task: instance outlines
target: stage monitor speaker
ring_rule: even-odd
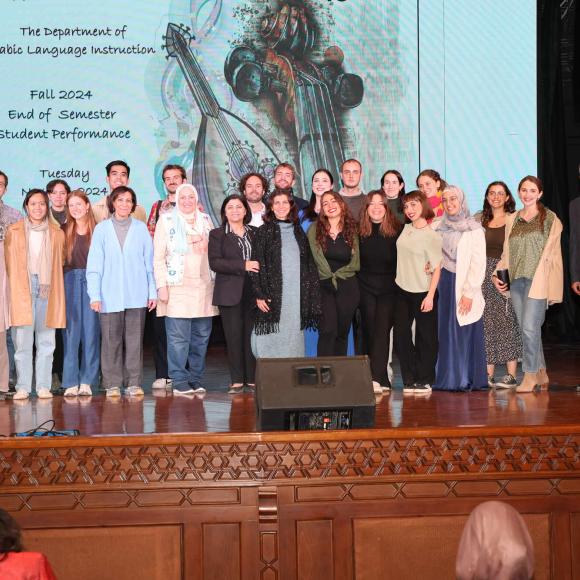
[[[280,358],[263,358],[257,360],[256,377],[256,398],[258,427],[261,431],[282,430],[339,429],[366,428],[374,426],[376,399],[373,392],[369,360],[367,356],[350,357]]]

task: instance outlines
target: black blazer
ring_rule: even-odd
[[[244,283],[250,283],[245,271],[245,262],[235,234],[231,233],[225,234],[225,228],[221,226],[212,230],[209,236],[208,254],[210,267],[216,274],[213,298],[213,305],[220,306],[232,306],[238,304],[242,298]],[[248,226],[250,239],[253,243],[256,229],[252,226]]]

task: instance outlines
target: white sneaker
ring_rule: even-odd
[[[90,385],[86,384],[81,384],[79,387],[78,391],[78,395],[81,396],[92,396],[92,390]]]
[[[142,396],[145,394],[144,393],[143,389],[139,386],[130,386],[125,389],[125,395],[128,396]]]
[[[379,382],[373,380],[372,382],[373,390],[374,394],[382,394],[383,392],[383,390]]]
[[[17,389],[17,390],[13,396],[13,400],[24,400],[29,398],[30,394],[29,392],[24,389]]]
[[[53,398],[53,394],[51,392],[48,388],[39,388],[41,389],[37,389],[37,397],[40,399],[49,399]]]
[[[106,397],[110,398],[114,398],[122,396],[121,395],[121,391],[119,387],[111,387],[106,389]]]
[[[170,388],[171,384],[171,383],[170,379],[162,378],[160,378],[155,380],[152,384],[152,388],[153,390]]]
[[[64,392],[64,397],[73,397],[78,395],[79,386],[72,386],[72,387],[66,388]]]

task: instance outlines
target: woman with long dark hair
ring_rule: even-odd
[[[401,229],[398,219],[390,209],[388,197],[380,190],[368,192],[359,223],[360,251],[360,270],[358,274],[360,293],[360,306],[365,343],[370,362],[373,381],[387,391],[391,386],[388,376],[387,368],[390,345],[390,336],[394,323],[396,292],[397,247],[396,242]]]
[[[387,199],[388,208],[401,224],[405,224],[405,218],[402,203],[402,199],[405,194],[405,183],[400,171],[393,169],[388,169],[383,175],[381,179],[381,188]]]
[[[305,209],[300,211],[299,215],[304,231],[307,231],[311,223],[317,220],[320,212],[322,195],[328,191],[332,190],[334,183],[334,179],[331,173],[323,167],[315,171],[312,177],[312,191],[308,205]]]
[[[487,186],[482,211],[478,216],[485,231],[487,263],[485,277],[482,289],[485,304],[483,316],[488,378],[488,386],[507,388],[516,386],[517,361],[522,355],[522,343],[521,336],[511,301],[498,292],[493,283],[492,276],[501,257],[505,238],[506,218],[515,211],[515,202],[507,185],[502,181],[494,181]],[[507,374],[496,382],[494,373],[496,364],[507,364]]]
[[[65,288],[67,325],[63,333],[64,358],[62,386],[65,390],[64,396],[88,396],[92,394],[91,385],[98,385],[100,352],[100,330],[98,314],[91,309],[86,280],[87,261],[92,235],[96,225],[89,200],[83,190],[74,190],[68,196],[66,204],[68,216],[64,227],[65,245],[64,284]],[[82,345],[79,366],[79,347]]]
[[[322,168],[316,170],[312,177],[312,191],[308,206],[304,209],[299,211],[299,218],[304,232],[307,232],[311,224],[317,220],[320,212],[320,200],[323,194],[327,191],[332,190],[334,182],[334,178],[328,170]],[[305,356],[314,358],[317,354],[318,338],[318,329],[307,329],[304,331],[305,341]],[[353,337],[349,336],[349,354],[354,353]]]
[[[548,306],[563,301],[563,267],[560,241],[562,230],[562,224],[555,213],[545,207],[541,201],[543,194],[543,185],[541,180],[534,176],[528,175],[521,180],[518,187],[518,194],[523,205],[522,209],[506,217],[505,237],[502,255],[495,271],[508,269],[510,281],[509,290],[523,340],[523,350],[522,367],[524,378],[517,390],[521,392],[531,392],[537,384],[547,388],[549,383],[541,338],[541,328],[545,319],[545,313]],[[507,292],[508,288],[494,273],[493,281],[497,289],[502,292]]]
[[[319,336],[317,352],[318,356],[346,356],[349,330],[360,297],[358,281],[356,275],[360,267],[359,242],[355,221],[341,195],[333,191],[327,191],[321,197],[321,210],[317,221],[309,229],[307,234],[320,279],[322,316],[319,327]]]
[[[31,393],[33,373],[33,346],[36,346],[35,367],[36,394],[40,398],[52,398],[51,387],[51,374],[55,341],[55,329],[66,327],[65,298],[63,279],[63,257],[64,235],[59,226],[48,218],[49,204],[48,195],[41,189],[32,189],[25,195],[23,206],[27,217],[8,228],[5,241],[6,265],[10,291],[10,311],[15,347],[15,357],[17,376],[15,399],[27,399]]]
[[[320,315],[320,300],[318,276],[306,236],[298,220],[297,208],[291,194],[285,190],[274,190],[268,199],[264,225],[259,228],[254,241],[252,260],[259,262],[259,271],[250,273],[254,287],[258,309],[252,339],[252,348],[255,358],[302,357],[305,351],[303,331],[307,328],[316,328]]]
[[[221,209],[222,226],[210,231],[208,253],[210,267],[216,274],[213,298],[213,304],[219,307],[226,343],[231,382],[229,392],[234,394],[242,391],[245,384],[251,388],[255,386],[255,358],[251,350],[251,335],[256,313],[256,303],[249,272],[259,272],[259,263],[251,258],[256,228],[249,225],[252,215],[247,201],[243,195],[233,194],[224,199]]]

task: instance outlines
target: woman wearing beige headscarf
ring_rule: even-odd
[[[497,501],[489,501],[481,504],[474,509],[466,524],[461,537],[456,563],[456,576],[458,580],[530,580],[534,575],[534,553],[533,544],[524,520],[518,512],[508,504]]]

